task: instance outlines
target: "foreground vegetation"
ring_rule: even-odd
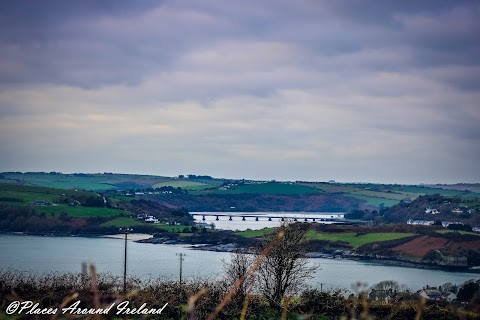
[[[177,281],[162,279],[151,279],[145,280],[128,276],[127,281],[127,292],[123,295],[123,278],[107,274],[95,274],[92,267],[93,272],[60,274],[29,275],[12,271],[0,271],[0,319],[54,319],[53,315],[28,315],[22,314],[6,315],[5,310],[14,301],[34,301],[42,308],[67,308],[80,300],[79,309],[93,309],[106,308],[115,303],[109,314],[99,316],[89,315],[80,317],[84,319],[135,319],[142,318],[175,319],[208,319],[213,314],[229,291],[232,285],[226,278],[218,280],[199,279],[186,281],[181,284]],[[465,302],[425,301],[418,294],[405,292],[390,300],[374,300],[370,298],[367,291],[360,291],[347,295],[343,292],[325,292],[312,288],[306,288],[294,296],[286,297],[280,310],[271,306],[262,294],[252,292],[244,298],[236,292],[229,302],[217,314],[214,319],[338,319],[394,319],[399,320],[416,319],[433,320],[460,319],[469,320],[480,319],[479,298],[478,291]],[[160,316],[117,315],[119,303],[127,300],[130,308],[139,308],[145,303],[147,308],[163,309]],[[79,315],[70,315],[67,311],[65,315],[59,315],[56,319],[78,319]]]

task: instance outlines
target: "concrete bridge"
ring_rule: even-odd
[[[290,220],[294,221],[315,222],[345,222],[345,220],[342,213],[323,214],[323,215],[312,213],[305,213],[307,214],[299,213],[293,213],[283,214],[280,212],[264,213],[260,214],[250,213],[224,213],[209,212],[207,213],[191,213],[192,217],[197,217],[202,216],[202,220],[205,221],[207,217],[215,217],[215,220],[219,221],[221,217],[223,221],[224,218],[231,221],[235,218],[241,218],[243,222],[248,219],[257,221],[264,220],[273,221],[274,219],[281,221]]]

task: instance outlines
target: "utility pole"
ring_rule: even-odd
[[[321,288],[321,292],[323,292],[323,287],[324,283],[320,283]]]
[[[183,264],[183,263],[184,258],[182,257],[186,255],[182,253],[178,253],[180,254],[176,254],[179,256],[180,264],[180,275],[179,273],[180,278],[179,283],[180,281],[180,289],[182,286],[182,280]]]
[[[125,236],[124,241],[124,272],[123,291],[124,296],[126,293],[126,280],[127,262],[127,236],[129,232],[133,231],[133,229],[129,228],[120,228],[119,230],[120,232],[124,232]]]

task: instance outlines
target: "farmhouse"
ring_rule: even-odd
[[[428,300],[438,301],[440,300],[444,300],[450,302],[457,299],[457,297],[455,293],[448,291],[441,291],[434,289],[427,289],[429,288],[418,291],[418,294],[422,297]]]
[[[443,223],[442,221],[442,226],[446,228],[450,225],[465,225],[461,222],[452,222],[444,221]]]
[[[412,225],[433,225],[434,223],[434,221],[418,220],[409,219],[407,222],[407,224]]]
[[[420,296],[428,300],[435,300],[433,301],[441,300],[442,298],[442,294],[439,290],[427,289],[423,289],[418,292]]]

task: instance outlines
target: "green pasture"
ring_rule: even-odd
[[[142,226],[146,224],[146,223],[137,220],[130,217],[119,217],[108,221],[101,224],[101,226],[106,227],[112,227],[112,226],[120,228],[129,227]]]
[[[359,190],[351,193],[351,194],[360,195],[371,198],[379,198],[391,200],[395,200],[399,201],[407,197],[412,198],[412,194],[409,194],[408,197],[405,193],[387,192],[383,192],[367,190]],[[413,198],[415,198],[419,195],[413,193]]]
[[[0,197],[6,197],[22,199],[24,205],[30,205],[32,201],[41,200],[52,202],[59,201],[65,197],[78,195],[87,196],[93,195],[93,193],[89,193],[82,191],[66,190],[35,186],[16,185],[10,184],[0,184]]]
[[[226,190],[220,190],[218,189],[205,191],[210,193],[231,194],[256,193],[254,194],[279,194],[288,195],[297,194],[322,193],[318,189],[303,185],[297,184],[293,184],[273,182],[266,182],[268,183],[250,184],[238,185]]]
[[[182,237],[189,237],[193,236],[193,233],[180,233],[179,236]]]
[[[382,205],[386,207],[390,207],[399,203],[401,201],[396,200],[371,197],[366,196],[357,194],[345,194],[345,196],[352,197],[360,200],[364,200],[365,201],[367,205],[375,206],[378,207]]]
[[[184,229],[185,228],[191,228],[191,226],[183,225],[174,225],[158,223],[159,224],[154,224],[155,227],[166,230],[170,232],[174,232],[181,233]]]
[[[151,187],[156,184],[173,180],[172,178],[155,176],[141,175],[115,174],[87,174],[83,175],[65,174],[49,174],[27,173],[4,173],[2,181],[12,183],[17,183],[47,187],[51,188],[70,189],[93,190],[104,190],[119,189],[117,185],[121,186],[125,184],[132,184],[135,186]]]
[[[277,228],[263,228],[265,229],[257,230],[248,230],[235,232],[236,235],[239,235],[244,237],[251,238],[261,237],[268,234],[275,233],[277,230]]]
[[[461,197],[469,200],[476,199],[474,198],[480,199],[480,193],[469,192],[462,194],[462,196]]]
[[[337,184],[321,183],[316,184],[310,183],[303,183],[300,185],[302,185],[318,189],[328,193],[348,193],[359,190],[359,188]]]
[[[455,230],[445,229],[443,230],[438,230],[435,232],[442,234],[450,233],[455,232],[457,232],[461,234],[467,234],[471,235],[480,236],[480,233],[471,232],[460,230]]]
[[[440,194],[444,196],[457,196],[462,194],[465,192],[461,191],[448,189],[438,188],[432,188],[424,186],[409,186],[397,185],[393,185],[389,187],[392,190],[411,193],[415,193],[419,195]]]
[[[153,184],[153,188],[157,188],[169,186],[176,188],[181,187],[179,188],[186,189],[192,189],[197,190],[204,189],[212,186],[204,183],[193,181],[185,180],[181,179],[183,180],[174,180],[158,183],[154,185]]]
[[[308,231],[307,235],[309,239],[314,240],[323,240],[330,241],[334,242],[339,241],[345,242],[356,248],[369,243],[386,241],[399,239],[415,235],[412,233],[370,233],[359,235],[356,233],[322,233],[314,231]]]
[[[185,227],[190,228],[190,226],[182,225],[173,225],[161,223],[157,223],[155,224],[143,222],[135,219],[131,217],[118,217],[103,223],[102,222],[101,226],[108,227],[114,226],[119,228],[121,227],[125,227],[146,226],[150,226],[155,227],[166,230],[172,232],[182,232]]]
[[[8,191],[0,190],[0,197],[5,198],[11,198],[22,199],[22,202],[15,202],[19,205],[30,205],[34,201],[38,200],[42,200],[47,201],[52,203],[64,197],[58,194],[36,193],[25,192],[13,191]],[[3,201],[0,203],[4,203]]]
[[[98,217],[109,217],[121,215],[128,215],[133,214],[129,212],[117,209],[110,208],[96,207],[73,207],[63,204],[58,205],[48,206],[34,206],[35,212],[40,213],[45,212],[43,213],[49,214],[54,213],[52,214],[58,215],[64,212],[69,216],[74,217],[83,217],[87,218]]]
[[[46,187],[50,188],[67,189],[96,190],[116,189],[116,187],[105,182],[106,179],[102,176],[98,175],[81,176],[67,175],[43,174],[26,173],[24,174],[5,174],[3,175],[12,182],[19,182],[23,184]]]

